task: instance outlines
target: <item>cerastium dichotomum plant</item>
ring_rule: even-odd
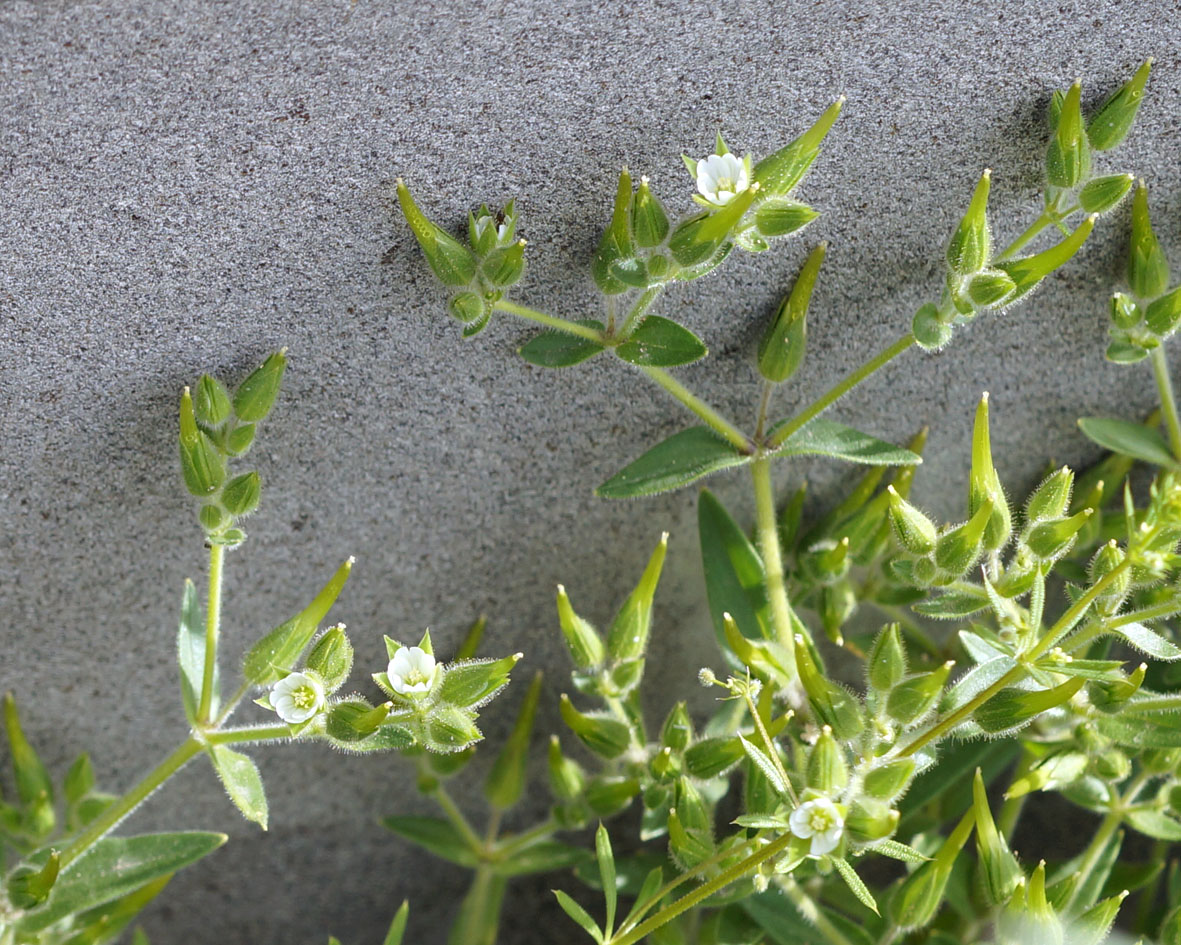
[[[235,690],[224,697],[218,658],[223,577],[228,553],[242,547],[247,537],[240,524],[260,503],[259,473],[238,470],[277,397],[286,362],[285,351],[271,355],[232,392],[208,374],[181,398],[179,448],[184,484],[200,502],[198,518],[210,559],[204,607],[192,582],[185,583],[176,645],[183,711],[191,730],[183,742],[124,795],[97,792],[91,760],[83,753],[57,786],[22,732],[12,695],[4,697],[4,719],[15,775],[16,803],[0,802],[0,839],[6,876],[0,895],[0,944],[95,945],[118,938],[142,908],[160,892],[178,870],[213,852],[227,840],[224,834],[191,831],[115,837],[111,831],[190,760],[204,754],[231,799],[245,817],[267,829],[267,802],[258,768],[241,747],[268,743],[319,741],[346,752],[397,751],[420,758],[425,752],[444,759],[466,751],[482,737],[476,725],[477,710],[504,686],[519,655],[497,660],[459,659],[447,665],[434,659],[429,632],[416,645],[405,646],[386,636],[389,666],[372,677],[386,698],[377,705],[358,694],[341,694],[353,665],[353,648],[342,625],[320,629],[349,575],[353,559],[344,562],[306,608],[259,640],[246,654]],[[231,717],[252,691],[271,718],[263,723],[236,724]],[[405,906],[394,918],[386,943],[399,945],[407,919]],[[140,929],[135,941],[147,941]]]
[[[496,839],[501,812],[520,796],[521,768],[510,793],[496,785],[522,756],[537,699],[534,689],[489,784],[490,829],[483,837],[445,803],[449,819],[391,818],[394,831],[478,873],[450,939],[453,945],[493,943],[506,880],[572,862],[584,882],[602,891],[603,907],[589,910],[564,890],[556,893],[563,909],[599,945],[640,943],[891,945],[896,942],[1098,943],[1107,936],[1127,894],[1140,893],[1120,921],[1143,936],[1181,942],[1181,875],[1166,864],[1165,845],[1181,838],[1181,678],[1167,665],[1181,656],[1162,620],[1181,611],[1181,434],[1162,344],[1181,320],[1181,290],[1168,291],[1168,265],[1150,227],[1143,184],[1134,195],[1128,287],[1113,299],[1111,360],[1153,359],[1168,439],[1154,425],[1090,419],[1081,428],[1111,454],[1085,475],[1054,469],[1024,502],[1010,502],[992,462],[987,394],[977,404],[964,520],[941,526],[912,503],[912,480],[926,432],[899,448],[821,415],[841,397],[914,346],[937,351],[981,311],[1007,311],[1076,254],[1095,225],[1134,187],[1131,174],[1097,174],[1095,163],[1125,138],[1149,74],[1148,62],[1088,118],[1081,112],[1079,84],[1052,97],[1044,201],[1035,220],[1008,247],[993,247],[986,213],[990,176],[983,173],[946,248],[946,277],[938,298],[917,310],[910,330],[790,418],[778,419],[775,395],[804,357],[809,301],[827,246],[816,245],[757,348],[760,389],[752,428],[732,423],[666,370],[704,358],[707,346],[687,328],[653,311],[664,290],[712,272],[736,249],[755,253],[809,225],[818,212],[791,197],[841,110],[840,100],[789,146],[757,162],[730,152],[719,135],[713,155],[687,163],[700,209],[673,221],[647,184],[624,171],[590,271],[606,302],[603,318],[565,319],[509,299],[526,263],[515,204],[470,215],[466,243],[429,220],[399,180],[400,206],[434,273],[452,290],[448,309],[473,336],[500,312],[547,326],[519,351],[529,363],[556,370],[605,354],[636,367],[701,421],[649,450],[598,488],[602,497],[635,497],[678,488],[725,469],[748,467],[757,510],[753,541],[709,491],[699,494],[699,523],[705,583],[721,656],[699,679],[722,694],[711,718],[694,720],[680,701],[658,727],[644,717],[640,695],[655,592],[666,552],[664,539],[603,635],[576,612],[564,587],[557,588],[558,621],[574,663],[574,698],[561,696],[561,717],[588,752],[577,762],[554,735],[549,743],[550,816],[507,842]],[[1019,861],[1011,844],[1028,798],[1049,790],[1100,819],[1088,843],[1070,860],[1043,859],[1029,837]],[[806,512],[803,484],[784,498],[773,488],[772,465],[811,453],[871,467],[834,509]],[[639,833],[617,856],[603,821],[637,805]],[[831,679],[822,652],[863,664],[860,692]],[[597,822],[594,849],[581,855],[554,835]],[[1159,848],[1119,857],[1128,830],[1153,838]],[[933,633],[934,621],[948,621],[954,633]]]

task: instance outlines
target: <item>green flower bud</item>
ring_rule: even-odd
[[[759,370],[763,377],[774,383],[782,383],[793,375],[803,360],[806,344],[806,322],[808,307],[818,272],[823,261],[827,245],[823,241],[809,255],[789,295],[782,301],[772,322],[768,327],[759,344],[757,361]]]
[[[909,783],[915,771],[915,761],[911,758],[902,758],[881,765],[868,771],[864,777],[864,789],[866,794],[879,800],[890,802],[898,798]]]
[[[1021,883],[999,916],[997,927],[1002,941],[1011,941],[1035,943],[1039,945],[1063,945],[1063,928],[1045,896],[1045,865],[1043,860],[1035,870],[1028,884]]]
[[[819,612],[826,636],[836,645],[843,645],[844,641],[841,629],[856,610],[858,605],[857,595],[851,583],[845,579],[833,584],[822,588],[820,593]]]
[[[186,387],[182,394],[180,410],[180,426],[179,447],[183,478],[190,493],[200,497],[208,496],[220,486],[225,476],[225,461],[220,451],[206,433],[197,426],[190,390]]]
[[[218,534],[224,531],[230,523],[231,519],[227,512],[217,502],[210,502],[202,505],[198,516],[203,530],[210,534]]]
[[[448,303],[449,313],[460,322],[466,324],[473,324],[488,318],[488,307],[482,295],[476,292],[466,291],[452,296]]]
[[[432,270],[440,281],[449,286],[466,286],[472,283],[476,270],[476,260],[472,252],[452,236],[427,218],[418,207],[402,179],[398,178],[396,185],[397,195],[401,209]]]
[[[659,751],[655,753],[649,763],[649,769],[653,777],[662,782],[670,781],[681,776],[683,769],[683,762],[680,754],[674,754],[671,748],[665,747]]]
[[[222,383],[208,374],[203,374],[197,384],[194,404],[196,417],[199,422],[213,427],[220,426],[228,417],[232,409],[229,393]]]
[[[845,788],[848,782],[848,771],[843,749],[834,738],[830,726],[824,725],[809,754],[806,769],[806,780],[807,786],[825,794],[837,794]]]
[[[990,184],[990,169],[985,169],[976,186],[967,211],[951,238],[946,254],[948,264],[952,272],[962,275],[970,275],[984,268],[988,261],[990,253],[990,233],[986,213]]]
[[[477,707],[485,703],[508,682],[510,672],[523,657],[521,652],[496,660],[470,661],[450,664],[446,667],[438,692],[438,700],[462,708]]]
[[[705,780],[718,776],[739,762],[745,755],[740,740],[736,738],[718,738],[703,738],[685,751],[685,764],[686,772],[689,776]]]
[[[257,509],[259,503],[261,486],[258,472],[252,471],[235,477],[225,484],[221,494],[221,502],[225,509],[231,516],[240,517],[250,514]]]
[[[1169,268],[1167,259],[1152,228],[1147,201],[1147,189],[1142,180],[1136,188],[1133,199],[1132,214],[1132,228],[1127,266],[1127,277],[1133,293],[1141,299],[1155,299],[1166,291],[1169,279]]]
[[[671,808],[668,815],[669,851],[677,863],[684,869],[691,868],[703,862],[714,854],[715,848],[708,831],[686,828],[677,809]]]
[[[1145,313],[1145,320],[1147,327],[1163,340],[1171,336],[1181,323],[1181,285],[1149,304]]]
[[[1032,523],[1064,515],[1069,506],[1074,480],[1074,474],[1068,467],[1064,466],[1049,475],[1037,488],[1030,497],[1026,509],[1026,520]]]
[[[585,774],[579,764],[563,755],[558,735],[551,735],[548,751],[548,768],[551,791],[558,798],[565,801],[572,801],[582,797],[586,784]]]
[[[1054,560],[1065,554],[1073,544],[1076,536],[1095,511],[1089,508],[1081,511],[1070,517],[1041,522],[1030,529],[1024,540],[1028,548],[1041,560]]]
[[[425,747],[430,751],[443,754],[461,752],[482,739],[483,735],[475,724],[474,715],[470,710],[444,703],[436,706],[425,721]]]
[[[347,747],[350,743],[359,741],[375,733],[388,715],[392,705],[387,702],[375,708],[360,696],[353,696],[333,704],[326,715],[326,733],[331,741],[338,744],[338,747]]]
[[[892,689],[887,700],[886,710],[889,717],[903,725],[908,725],[918,720],[935,707],[955,661],[949,661],[934,670],[916,675],[902,681]]]
[[[996,906],[1006,903],[1024,877],[1010,848],[997,829],[990,810],[980,769],[977,767],[973,785],[973,804],[976,832],[976,840],[982,886],[990,905]]]
[[[491,284],[500,288],[506,288],[518,282],[522,277],[525,267],[524,255],[526,242],[523,238],[509,245],[493,249],[481,264],[481,271]]]
[[[1009,274],[1017,286],[1016,298],[1032,290],[1045,277],[1069,261],[1081,247],[1093,229],[1097,215],[1091,214],[1070,234],[1061,241],[1040,253],[1007,261],[995,266]]]
[[[605,647],[599,635],[589,623],[574,612],[564,586],[559,584],[557,590],[557,603],[560,626],[569,651],[576,667],[580,669],[594,669],[601,665],[605,657]]]
[[[1162,774],[1174,771],[1181,762],[1181,749],[1150,748],[1143,751],[1140,756],[1140,760],[1145,770],[1153,774]]]
[[[1147,671],[1147,665],[1141,662],[1136,669],[1124,679],[1115,681],[1109,680],[1092,680],[1088,685],[1088,696],[1092,704],[1101,711],[1107,713],[1116,713],[1136,694],[1143,682]]]
[[[1127,556],[1114,539],[1098,549],[1089,566],[1088,575],[1092,585],[1119,567]],[[1124,569],[1100,599],[1109,609],[1126,595],[1130,586],[1131,575],[1129,569]]]
[[[794,639],[796,664],[801,682],[818,719],[824,724],[828,724],[840,739],[845,740],[853,738],[865,728],[859,701],[840,685],[830,681],[820,672],[807,643],[803,637],[797,634]]]
[[[631,741],[631,732],[627,725],[615,718],[602,714],[585,714],[578,711],[573,705],[567,696],[563,693],[560,703],[560,711],[563,719],[568,726],[589,749],[606,758],[616,758],[626,750]]]
[[[233,405],[236,416],[241,422],[254,423],[266,418],[272,408],[278,393],[286,365],[286,348],[273,353],[240,384],[233,397]]]
[[[1044,712],[1066,703],[1083,687],[1084,679],[1077,677],[1052,688],[1029,691],[1011,687],[1003,689],[978,708],[973,715],[974,721],[987,733],[1000,733],[1022,725]]]
[[[888,692],[902,679],[906,672],[907,663],[905,649],[901,639],[899,623],[892,623],[883,627],[875,639],[866,662],[866,667],[868,682],[871,688],[880,692]]]
[[[847,537],[837,542],[830,539],[823,539],[810,549],[806,555],[802,557],[802,563],[809,577],[822,584],[831,584],[843,578],[848,572],[850,566],[849,553],[850,544]]]
[[[325,631],[314,644],[306,662],[307,668],[318,674],[322,680],[325,691],[331,693],[340,688],[347,680],[353,664],[354,651],[343,626],[339,624]]]
[[[983,545],[986,550],[998,550],[1006,544],[1011,533],[1011,515],[999,478],[992,460],[990,442],[988,393],[984,392],[976,410],[973,433],[972,460],[969,484],[969,516],[973,515],[984,505],[991,504],[992,510],[983,535]]]
[[[942,348],[950,341],[954,331],[951,326],[943,321],[936,306],[931,303],[926,303],[916,312],[912,324],[912,332],[918,345],[928,351],[936,351]]]
[[[983,550],[982,541],[993,515],[994,501],[988,501],[979,506],[969,521],[945,533],[938,538],[934,553],[935,565],[956,578],[963,575],[979,557]]]
[[[614,776],[599,776],[592,780],[588,786],[585,795],[587,803],[593,813],[601,817],[613,816],[629,806],[640,790],[640,784],[633,778]]]
[[[643,656],[648,641],[654,596],[661,573],[667,550],[668,533],[666,531],[652,554],[636,587],[621,607],[608,630],[607,648],[610,655],[617,661],[636,659]]]
[[[684,702],[679,702],[674,705],[665,721],[661,731],[661,744],[677,752],[683,752],[693,740],[693,727]]]
[[[965,843],[974,825],[973,812],[969,811],[961,820],[953,832],[944,842],[933,859],[919,866],[896,890],[889,903],[889,915],[894,924],[905,930],[917,929],[929,924],[942,900],[955,859]]]
[[[1121,174],[1095,178],[1086,183],[1079,192],[1078,201],[1083,212],[1104,214],[1117,206],[1131,188],[1134,178],[1131,174]]]
[[[1080,84],[1076,81],[1069,89],[1062,103],[1055,130],[1047,151],[1046,160],[1047,179],[1051,185],[1061,188],[1073,188],[1088,177],[1091,165],[1090,146],[1084,134],[1080,105]]]
[[[1117,292],[1111,298],[1111,321],[1115,327],[1124,330],[1133,328],[1140,323],[1143,314],[1134,299],[1126,294]]]
[[[1100,778],[1115,783],[1121,782],[1131,774],[1131,762],[1126,754],[1114,747],[1092,757],[1092,766],[1095,772]]]
[[[226,437],[226,451],[233,456],[240,456],[246,453],[252,444],[256,430],[255,424],[240,424],[229,431]]]
[[[890,808],[886,802],[869,797],[860,797],[851,803],[845,824],[851,839],[860,843],[870,843],[887,838],[896,831],[900,818],[900,812]]]
[[[1105,940],[1125,898],[1129,895],[1129,890],[1124,890],[1119,893],[1097,903],[1081,915],[1070,927],[1070,945],[1098,945]],[[1171,940],[1162,938],[1163,943]]]
[[[762,236],[768,238],[782,237],[796,232],[820,216],[818,211],[802,203],[785,198],[770,198],[757,205],[754,217],[756,230]]]
[[[899,543],[912,554],[921,555],[927,554],[935,548],[938,535],[935,524],[916,508],[908,502],[891,485],[887,487],[890,505],[890,519]]]
[[[844,100],[843,95],[832,104],[806,132],[783,148],[758,162],[753,169],[753,180],[760,184],[765,198],[787,195],[802,178],[818,154],[820,145],[839,115]]]
[[[1016,285],[1007,273],[999,270],[986,270],[971,277],[967,284],[967,293],[974,306],[981,308],[987,308],[995,306],[1001,303],[1016,289]]]
[[[41,869],[25,866],[18,867],[9,876],[6,883],[9,901],[18,909],[32,909],[47,900],[59,874],[60,860],[58,851],[52,850],[49,855],[47,862]]]
[[[1123,141],[1134,120],[1143,97],[1143,91],[1151,69],[1152,60],[1148,59],[1138,69],[1132,78],[1118,89],[1101,105],[1087,126],[1087,135],[1092,146],[1099,151],[1114,148]]]
[[[597,248],[591,267],[594,280],[601,291],[608,295],[615,295],[626,291],[628,286],[611,273],[612,265],[618,261],[633,258],[634,254],[629,225],[629,210],[632,200],[633,184],[626,166],[621,171],[616,193],[612,218]]]
[[[631,231],[637,245],[644,248],[654,247],[662,243],[668,234],[670,227],[668,216],[660,202],[650,191],[648,177],[642,177],[639,188],[634,196],[631,207]]]

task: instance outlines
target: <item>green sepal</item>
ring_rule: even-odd
[[[264,362],[251,373],[238,387],[233,396],[233,406],[236,418],[244,423],[256,423],[266,417],[271,410],[277,397],[286,366],[286,348],[269,355]]]
[[[759,343],[757,357],[758,369],[765,379],[774,383],[783,383],[794,374],[802,362],[806,347],[806,324],[808,308],[815,283],[828,244],[821,242],[809,255],[789,294],[781,303],[774,318]]]
[[[1134,181],[1134,176],[1130,174],[1121,174],[1094,178],[1086,183],[1079,192],[1078,198],[1079,206],[1084,212],[1103,214],[1115,208],[1130,190]]]
[[[616,295],[627,291],[628,286],[612,273],[612,265],[620,260],[631,258],[634,254],[629,227],[629,207],[632,201],[633,184],[626,166],[620,173],[611,221],[603,235],[591,263],[592,276],[600,291],[608,295]]]
[[[1096,111],[1087,127],[1087,135],[1093,148],[1100,151],[1112,149],[1124,140],[1135,118],[1143,98],[1144,88],[1150,73],[1152,62],[1151,57],[1141,65],[1133,76],[1110,96]]]
[[[1048,148],[1045,161],[1047,180],[1051,186],[1067,189],[1072,188],[1089,177],[1091,161],[1090,147],[1083,130],[1080,102],[1081,87],[1077,81],[1070,88],[1062,102],[1055,129]]]
[[[1171,336],[1181,323],[1181,286],[1178,287],[1149,303],[1145,311],[1145,322],[1147,327],[1163,340]]]
[[[934,549],[938,538],[936,525],[923,513],[904,499],[891,484],[887,489],[889,504],[889,515],[894,533],[900,545],[908,552],[918,555],[926,555]]]
[[[607,649],[612,658],[619,662],[636,659],[644,655],[648,642],[654,596],[666,556],[668,535],[664,533],[652,554],[636,587],[629,596],[612,622],[607,635]]]
[[[252,647],[244,659],[243,673],[246,680],[255,685],[271,685],[291,671],[314,636],[319,625],[339,595],[350,574],[353,559],[349,558],[304,610],[272,631]]]
[[[917,721],[928,713],[938,701],[954,663],[950,661],[932,670],[915,675],[898,683],[890,692],[886,704],[887,715],[905,726]]]
[[[225,745],[209,745],[208,751],[213,767],[228,795],[246,819],[256,823],[265,831],[268,825],[268,806],[260,774],[256,765],[247,755],[232,750]]]
[[[239,424],[229,431],[226,437],[225,446],[228,453],[232,456],[242,456],[248,451],[252,444],[256,433],[256,426],[252,424]]]
[[[547,760],[550,788],[555,797],[564,801],[573,801],[582,797],[586,787],[586,775],[578,763],[566,757],[562,751],[558,735],[551,735],[547,755]]]
[[[843,749],[833,736],[831,727],[824,725],[809,753],[805,773],[806,783],[808,787],[829,795],[839,794],[848,785],[848,770]]]
[[[946,253],[947,263],[952,272],[962,275],[970,275],[984,268],[990,256],[991,243],[986,211],[990,185],[990,171],[986,169],[977,182],[968,209],[951,237]]]
[[[461,663],[453,663],[447,666],[442,680],[437,689],[437,697],[441,702],[463,708],[471,708],[483,705],[508,683],[510,672],[523,656],[521,652],[496,660],[474,660]]]
[[[974,515],[983,504],[991,504],[992,510],[983,534],[983,545],[986,550],[999,550],[1007,543],[1012,529],[1010,509],[992,459],[990,440],[988,394],[984,393],[977,407],[973,430],[968,512],[970,516]]]
[[[1147,189],[1142,180],[1137,186],[1133,198],[1131,219],[1132,227],[1127,264],[1127,278],[1133,293],[1141,299],[1155,299],[1167,290],[1169,278],[1169,267],[1167,259],[1152,228],[1147,201]]]
[[[796,667],[803,687],[819,720],[830,726],[839,739],[846,740],[854,738],[864,729],[865,723],[859,702],[848,690],[824,676],[818,667],[811,648],[802,635],[797,634],[794,638]]]
[[[1024,877],[1005,839],[997,829],[989,806],[981,771],[977,767],[973,783],[973,801],[979,869],[982,880],[981,884],[990,904],[995,906],[1005,904]]]
[[[190,390],[186,387],[182,394],[180,409],[180,425],[179,448],[183,479],[189,492],[195,496],[205,497],[216,491],[225,478],[225,459],[208,434],[197,426]]]
[[[704,343],[690,330],[668,319],[655,315],[648,315],[628,338],[614,349],[616,355],[625,361],[639,366],[668,367],[690,364],[706,356],[708,351]]]
[[[893,622],[883,627],[875,639],[866,660],[866,671],[868,684],[873,689],[884,693],[889,691],[898,684],[906,673],[907,663],[905,648],[902,643],[899,624]]]
[[[207,374],[203,374],[197,382],[194,403],[195,416],[198,422],[214,427],[220,426],[229,417],[232,407],[229,392],[219,380]]]
[[[328,629],[317,639],[308,656],[305,666],[320,676],[325,692],[331,694],[341,687],[347,680],[353,664],[354,650],[342,624]]]
[[[825,110],[813,125],[801,135],[783,148],[757,162],[753,170],[753,180],[760,184],[763,199],[787,195],[803,177],[819,153],[820,145],[839,115],[844,100],[843,96]]]
[[[54,792],[53,785],[47,770],[25,735],[21,726],[15,700],[11,693],[5,693],[3,700],[4,723],[18,796],[25,809],[21,827],[38,840],[47,837],[53,830],[56,819],[54,808]]]
[[[631,732],[627,725],[615,718],[602,714],[595,713],[585,714],[578,711],[564,693],[560,701],[560,709],[561,715],[566,724],[583,743],[594,752],[608,759],[617,757],[625,751],[631,740]]]
[[[526,263],[524,257],[526,241],[522,239],[505,246],[493,249],[480,264],[481,273],[488,282],[500,289],[506,288],[519,282],[523,275]]]
[[[40,869],[23,865],[10,873],[6,881],[6,889],[9,901],[18,909],[25,910],[35,908],[47,900],[58,877],[60,869],[60,857],[58,851],[54,850],[49,853],[46,863]]]
[[[331,744],[336,748],[354,749],[357,743],[369,738],[383,728],[382,724],[391,712],[392,704],[387,702],[375,707],[362,697],[356,695],[333,702],[325,716],[325,732]]]
[[[474,713],[469,709],[444,703],[434,707],[423,724],[424,733],[423,746],[429,751],[441,754],[452,754],[463,752],[471,746],[483,739],[483,735],[475,723]]]
[[[224,485],[221,495],[221,502],[225,509],[231,516],[240,517],[248,515],[257,509],[260,499],[261,486],[259,474],[255,471],[251,471],[232,478]]]
[[[876,766],[865,773],[863,782],[865,793],[869,796],[885,802],[892,802],[900,796],[913,778],[916,765],[912,758],[901,758]]]
[[[574,665],[583,670],[595,668],[602,664],[606,652],[602,639],[592,625],[575,613],[563,585],[557,585],[557,606],[560,626]]]
[[[396,185],[397,197],[402,211],[431,268],[439,280],[449,286],[469,286],[476,275],[476,260],[472,252],[452,236],[427,218],[417,206],[404,182],[399,178]]]
[[[760,235],[766,238],[774,238],[786,236],[798,231],[819,217],[819,212],[805,204],[782,197],[774,197],[758,202],[754,214],[755,228]]]
[[[1093,214],[1086,217],[1080,225],[1061,241],[1040,253],[995,264],[996,268],[1004,271],[1015,281],[1016,287],[1013,300],[1029,292],[1046,276],[1062,266],[1074,256],[1086,240],[1093,228],[1097,216]]]
[[[670,226],[668,217],[661,203],[651,192],[647,177],[642,177],[631,205],[631,232],[636,244],[643,248],[655,247],[663,242],[669,231]]]
[[[484,784],[484,795],[494,808],[506,811],[518,802],[523,792],[527,773],[528,751],[541,690],[542,674],[536,673],[521,704],[514,727],[492,765]]]
[[[929,924],[942,900],[957,856],[966,842],[974,826],[973,811],[968,811],[931,860],[921,865],[896,889],[889,902],[888,913],[893,923],[905,930],[921,928]]]

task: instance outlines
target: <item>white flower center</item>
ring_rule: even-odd
[[[809,823],[814,832],[823,832],[828,830],[832,825],[832,819],[827,811],[814,807],[810,814]]]
[[[293,689],[290,693],[290,697],[294,706],[302,710],[310,709],[316,706],[318,701],[318,695],[313,687],[305,685]]]
[[[419,667],[415,666],[402,676],[402,680],[406,685],[411,686],[424,684],[430,682],[430,676]]]

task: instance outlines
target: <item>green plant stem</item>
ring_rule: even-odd
[[[779,883],[780,887],[802,916],[816,927],[831,945],[853,945],[850,941],[831,921],[789,874]]]
[[[915,344],[913,333],[907,332],[904,336],[857,369],[849,374],[777,431],[767,444],[769,448],[774,449],[781,445],[792,435],[846,394]]]
[[[553,329],[601,343],[604,339],[603,333],[593,328],[564,319],[502,299],[494,304],[493,309],[542,324]]]
[[[108,807],[78,835],[60,855],[60,867],[63,871],[74,861],[85,854],[93,845],[115,827],[152,793],[202,750],[202,746],[196,737],[189,737],[130,790]]]
[[[1161,403],[1162,414],[1164,419],[1172,452],[1175,459],[1181,462],[1181,421],[1179,421],[1177,405],[1172,385],[1167,357],[1163,346],[1159,345],[1151,351],[1150,356]]]
[[[894,941],[901,930],[899,926],[891,922],[884,931],[877,941],[877,945],[890,945]]]
[[[749,437],[693,393],[666,371],[660,368],[645,366],[640,366],[640,370],[702,420],[712,429],[741,451],[747,453],[753,452],[754,447]]]
[[[202,687],[197,718],[200,723],[206,723],[210,721],[213,694],[214,678],[217,662],[217,651],[220,626],[220,610],[221,606],[223,566],[225,547],[215,544],[210,546],[207,605],[204,661]]]
[[[792,786],[791,781],[775,746],[769,734],[752,696],[748,690],[745,695],[745,699],[749,712],[762,741],[768,756],[783,782],[791,799],[792,803],[798,805],[799,801]]]
[[[762,863],[784,851],[793,839],[793,834],[785,833],[764,847],[659,911],[649,919],[619,937],[613,937],[604,945],[633,945],[654,931],[723,888],[747,875]]]
[[[776,385],[770,381],[764,380],[761,388],[760,399],[756,416],[756,424],[754,436],[755,441],[758,442],[762,440],[766,423],[768,407],[770,403],[770,399]]]
[[[780,540],[776,518],[773,485],[771,475],[771,458],[765,454],[760,454],[750,463],[755,495],[759,546],[764,565],[768,595],[771,603],[773,620],[776,637],[789,653],[794,653],[791,612],[786,590]]]
[[[1069,216],[1078,209],[1077,205],[1064,212],[1056,211],[1048,208],[1021,234],[1014,240],[993,259],[994,264],[1006,261],[1022,249],[1034,239],[1047,227],[1053,225],[1061,225],[1065,218]]]
[[[250,682],[244,681],[230,698],[226,701],[217,717],[211,723],[213,728],[218,728],[230,717],[242,699],[248,692],[251,686]]]
[[[1063,910],[1064,912],[1072,906],[1076,898],[1093,871],[1107,843],[1123,821],[1124,812],[1121,806],[1117,806],[1106,814],[1095,834],[1085,853],[1078,872],[1078,878],[1073,891]]]
[[[507,858],[518,851],[528,847],[536,841],[550,836],[559,829],[552,817],[528,830],[518,834],[510,834],[497,841],[496,852],[499,858]]]
[[[420,756],[417,760],[417,767],[421,777],[435,779],[435,785],[428,793],[435,801],[451,823],[461,835],[471,850],[483,859],[487,851],[484,841],[480,838],[442,783],[426,766]]]
[[[206,742],[211,745],[223,745],[292,739],[299,737],[293,734],[289,725],[285,723],[270,725],[248,726],[240,728],[209,732],[206,736]]]
[[[618,332],[617,337],[624,340],[629,337],[655,301],[663,291],[663,284],[646,289],[639,298],[628,314]]]

